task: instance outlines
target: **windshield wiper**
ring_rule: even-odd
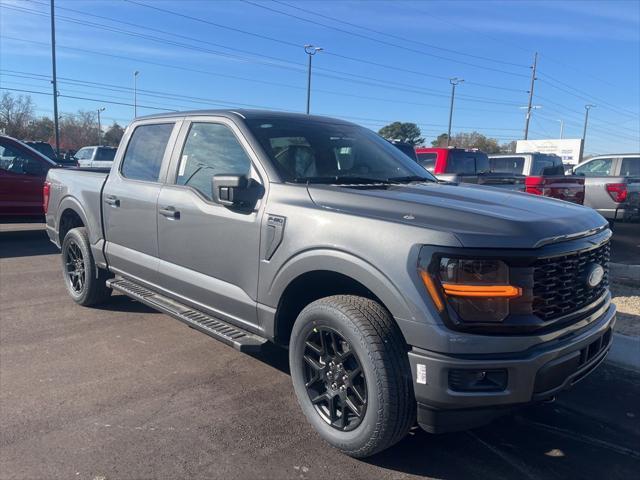
[[[291,180],[296,183],[307,183],[314,184],[312,183],[325,184],[390,184],[389,180],[365,177],[349,176],[320,176],[316,177],[298,177]]]
[[[400,183],[421,182],[426,182],[424,181],[434,182],[434,180],[429,178],[416,175],[410,175],[404,176],[393,177],[386,179],[390,182],[395,183]]]

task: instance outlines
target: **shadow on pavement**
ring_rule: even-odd
[[[4,231],[0,232],[0,258],[22,257],[55,254],[60,253],[57,248],[49,239],[46,232],[40,226],[34,225],[34,230],[22,230]]]
[[[615,224],[613,231],[613,236],[611,242],[611,261],[616,263],[631,264],[640,264],[640,223],[633,223],[629,222],[623,223],[620,222]]]

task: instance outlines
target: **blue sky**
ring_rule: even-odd
[[[449,77],[461,77],[466,81],[457,88],[453,132],[477,130],[504,143],[521,137],[533,51],[540,52],[534,104],[543,107],[534,111],[529,138],[558,138],[561,118],[565,124],[565,138],[581,137],[585,103],[597,105],[591,112],[586,152],[640,151],[640,1],[550,1],[218,0],[56,0],[60,112],[95,109],[104,106],[103,123],[128,123],[133,115],[133,72],[138,69],[138,115],[167,110],[231,107],[254,107],[301,111],[305,108],[306,60],[303,44],[314,44],[326,49],[314,57],[312,112],[344,118],[377,129],[393,120],[419,123],[428,142],[447,128],[450,90]],[[49,0],[0,0],[0,88],[51,92]],[[40,115],[52,115],[52,96],[33,94]]]

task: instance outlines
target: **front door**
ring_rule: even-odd
[[[51,166],[48,162],[13,146],[10,142],[4,139],[0,139],[0,215],[21,216],[36,216],[43,215],[43,186],[48,170]]]
[[[173,122],[138,124],[131,133],[124,154],[117,170],[111,172],[103,189],[102,202],[106,244],[106,256],[109,266],[114,272],[127,275],[154,285],[157,280],[158,248],[156,204],[171,153],[171,148],[180,126]]]
[[[212,176],[218,174],[241,174],[265,185],[252,159],[248,145],[237,128],[229,120],[204,117],[191,120],[183,126],[181,150],[174,152],[174,158],[158,200],[159,279],[163,288],[181,300],[225,320],[258,332],[256,306],[259,259],[260,222],[263,201],[259,200],[253,209],[239,210],[212,202]]]

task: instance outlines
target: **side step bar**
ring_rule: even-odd
[[[173,317],[193,328],[235,348],[241,352],[250,353],[258,352],[268,340],[264,338],[187,306],[153,291],[130,280],[120,277],[107,280],[107,286],[128,296],[133,299]]]

